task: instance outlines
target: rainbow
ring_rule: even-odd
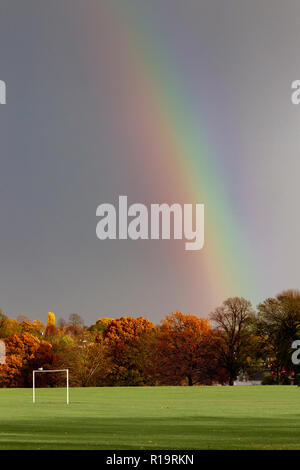
[[[201,252],[184,255],[198,258],[192,258],[190,277],[195,287],[195,295],[199,290],[199,274],[204,271],[210,282],[212,295],[222,301],[228,296],[239,295],[256,294],[255,276],[251,253],[245,235],[233,210],[234,201],[230,200],[224,179],[217,164],[216,153],[213,142],[208,142],[205,133],[205,124],[195,107],[178,70],[171,58],[172,54],[163,49],[164,43],[149,27],[145,19],[147,15],[145,3],[121,1],[116,4],[110,1],[106,11],[107,19],[113,27],[115,42],[120,44],[120,56],[126,57],[126,66],[123,71],[126,75],[127,83],[131,84],[134,99],[122,104],[134,115],[134,119],[124,119],[124,131],[134,140],[141,141],[141,153],[145,142],[151,144],[151,157],[144,158],[142,164],[136,164],[139,177],[145,178],[145,173],[155,187],[161,202],[168,202],[168,188],[175,185],[178,192],[177,202],[205,203],[205,247]]]

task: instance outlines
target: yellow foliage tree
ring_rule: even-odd
[[[89,329],[89,331],[97,335],[101,335],[108,327],[113,320],[112,318],[107,318],[103,317],[98,319],[95,324],[92,325]]]
[[[55,314],[51,312],[48,313],[47,323],[47,327],[55,326]]]
[[[96,323],[97,328],[100,330],[105,330],[113,320],[112,318],[108,318],[102,317],[104,318],[99,318]]]

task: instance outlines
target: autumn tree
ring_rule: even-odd
[[[59,320],[57,322],[57,326],[60,330],[64,330],[67,325],[67,323],[65,319],[61,318],[59,318]]]
[[[53,326],[54,328],[55,324],[55,314],[52,312],[48,312],[47,323],[47,327],[51,327]]]
[[[45,341],[41,340],[29,333],[23,333],[21,334],[15,334],[5,339],[6,347],[6,363],[0,366],[1,386],[4,387],[27,387],[32,385],[32,370],[41,367],[48,369],[53,368],[57,359],[56,355],[53,352],[51,345]]]
[[[251,303],[245,299],[240,297],[233,297],[226,300],[211,314],[210,318],[215,327],[216,334],[219,339],[217,345],[217,349],[219,361],[223,368],[228,372],[229,380],[229,386],[233,384],[243,367],[247,365],[247,358],[249,355],[249,349],[250,339],[253,332],[254,311],[252,309]]]
[[[215,371],[216,361],[213,348],[215,339],[210,328],[208,320],[199,318],[194,315],[186,315],[180,312],[176,312],[169,315],[161,321],[158,331],[157,354],[156,362],[160,383],[167,384],[180,385],[186,382],[190,386],[197,384],[210,384],[217,380]]]
[[[84,321],[80,315],[76,313],[72,313],[71,315],[70,313],[68,324],[69,322],[69,325],[74,327],[80,329],[84,327]]]
[[[76,313],[72,313],[74,314],[70,314],[69,319],[67,324],[63,329],[65,333],[71,336],[75,339],[76,337],[80,337],[83,333],[85,329],[84,328],[84,321],[81,317],[81,316]]]
[[[103,386],[107,384],[107,377],[111,368],[110,360],[106,352],[106,347],[103,340],[96,343],[94,342],[88,342],[84,340],[80,343],[69,342],[65,343],[61,342],[55,348],[59,356],[59,368],[68,368],[70,371],[70,382],[71,386],[79,386],[83,387],[92,386]]]
[[[57,331],[55,324],[55,314],[52,312],[48,312],[46,329],[45,330],[45,337],[52,337],[56,335]]]
[[[107,328],[103,333],[104,342],[108,349],[108,354],[112,362],[112,369],[109,375],[110,385],[140,385],[153,384],[153,378],[151,372],[153,353],[153,342],[155,334],[154,324],[147,319],[142,317],[134,318],[129,316],[112,320]]]
[[[39,320],[35,320],[32,322],[23,320],[20,324],[20,332],[22,333],[26,333],[24,332],[30,333],[34,335],[41,335],[45,329],[45,325],[40,321]]]
[[[29,322],[30,322],[30,319],[25,315],[21,314],[17,316],[17,321],[20,323],[24,322],[22,321]]]
[[[43,322],[37,319],[33,321],[32,324],[36,332],[40,335],[42,335],[43,334],[45,330],[45,326]]]
[[[3,327],[5,323],[5,321],[7,318],[7,316],[3,313],[1,309],[0,310],[0,332]]]
[[[104,317],[98,319],[95,324],[91,325],[88,329],[93,335],[96,338],[102,335],[104,331],[108,328],[109,324],[111,323],[113,319],[111,318]]]
[[[10,318],[8,318],[0,309],[0,339],[7,338],[13,334],[16,333],[20,332],[20,329],[18,321],[14,319]]]

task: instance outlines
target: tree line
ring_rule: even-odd
[[[6,343],[6,362],[0,365],[0,387],[32,387],[32,370],[42,367],[46,369],[68,368],[70,372],[70,386],[82,386],[206,385],[225,384],[231,385],[241,376],[249,378],[261,375],[263,384],[300,384],[300,368],[291,361],[293,340],[300,339],[300,290],[287,290],[272,298],[268,298],[254,309],[249,301],[241,297],[228,298],[207,318],[200,318],[195,315],[178,312],[169,314],[157,325],[143,317],[100,318],[88,327],[77,313],[71,314],[68,321],[61,319],[56,322],[54,313],[49,312],[46,326],[39,320],[31,321],[21,314],[17,319],[9,318],[0,311],[0,338]],[[39,374],[36,386],[62,386],[60,374]]]

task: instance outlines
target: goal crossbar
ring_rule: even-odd
[[[38,370],[33,370],[33,403],[35,403],[35,374],[38,373],[48,373],[65,372],[66,374],[66,382],[67,386],[66,388],[67,392],[67,396],[66,403],[69,404],[69,369],[64,369],[50,370],[44,369],[46,370],[41,369]]]

